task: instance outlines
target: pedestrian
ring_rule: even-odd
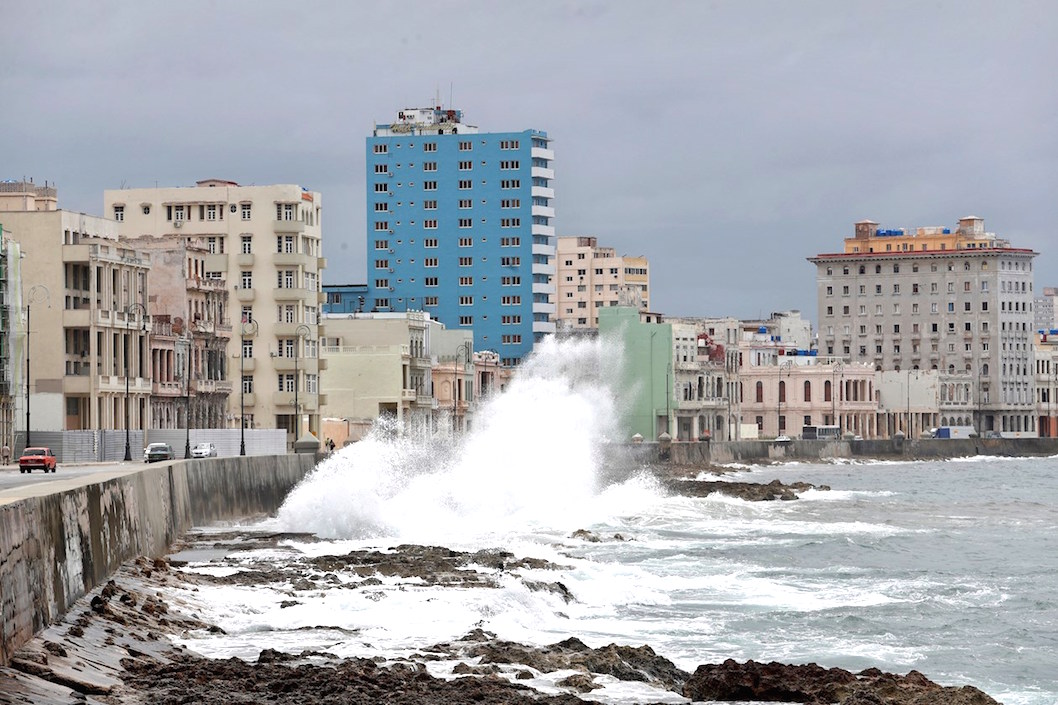
[[[1,464],[5,465],[9,464],[11,456],[11,450],[9,446],[5,443],[0,450],[0,459],[3,459]]]

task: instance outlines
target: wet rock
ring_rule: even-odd
[[[960,688],[939,686],[914,670],[902,676],[871,669],[855,674],[840,668],[825,668],[816,664],[794,665],[748,661],[743,664],[729,659],[723,663],[700,665],[683,687],[682,694],[692,700],[721,701],[743,700],[796,702],[820,705],[835,703],[842,705],[999,705],[996,701],[977,689],[967,686]]]
[[[591,675],[583,674],[575,674],[556,682],[556,686],[570,688],[578,692],[585,693],[603,687],[595,682]]]
[[[602,541],[601,540],[598,535],[593,532],[584,529],[580,529],[575,531],[571,534],[570,538],[583,540],[594,543]]]
[[[812,489],[829,490],[829,486],[823,485],[817,486],[802,482],[797,482],[787,485],[776,479],[768,484],[743,482],[712,481],[668,478],[662,480],[662,484],[668,490],[679,495],[704,497],[715,492],[749,501],[793,500],[798,498],[797,493]]]

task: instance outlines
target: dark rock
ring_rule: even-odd
[[[585,693],[603,686],[595,683],[591,675],[585,674],[574,674],[556,682],[556,686],[570,688],[578,692]]]
[[[64,657],[67,656],[67,651],[63,646],[55,642],[47,641],[43,643],[43,648],[53,655]]]
[[[663,486],[670,491],[680,495],[704,497],[715,492],[751,501],[793,500],[798,498],[797,493],[811,489],[830,490],[828,486],[816,486],[802,482],[797,482],[786,485],[777,479],[767,484],[746,482],[713,481],[672,478],[666,478],[661,480]]]
[[[571,534],[570,538],[579,539],[591,542],[599,542],[602,540],[593,532],[582,529],[578,529]]]
[[[683,695],[693,700],[745,700],[807,703],[811,705],[828,705],[833,702],[842,705],[999,705],[992,698],[973,687],[956,688],[939,686],[916,671],[901,676],[870,669],[857,674],[838,668],[827,669],[816,664],[790,665],[773,662],[767,664],[751,661],[741,664],[730,659],[721,664],[700,665],[684,686]]]

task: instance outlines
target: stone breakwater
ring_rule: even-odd
[[[545,646],[530,646],[498,639],[491,633],[477,628],[456,641],[426,645],[406,659],[339,658],[327,652],[307,651],[294,655],[263,648],[255,660],[203,658],[169,641],[168,636],[220,630],[192,615],[193,606],[164,597],[175,587],[198,589],[217,582],[246,580],[245,576],[209,577],[182,573],[164,560],[140,558],[126,565],[102,587],[84,598],[63,618],[13,655],[10,667],[0,669],[0,702],[45,705],[183,704],[220,705],[241,702],[311,705],[327,703],[482,704],[587,703],[579,695],[598,689],[601,677],[650,685],[659,693],[675,693],[694,701],[762,701],[852,705],[997,705],[995,700],[973,687],[943,687],[914,671],[902,676],[870,669],[857,673],[810,664],[798,665],[725,662],[701,665],[691,674],[646,646],[609,645],[592,649],[575,637]],[[516,557],[504,551],[464,553],[439,547],[399,546],[386,552],[360,551],[314,559],[318,569],[349,567],[364,576],[363,587],[377,585],[376,574],[461,588],[490,589],[495,577],[471,567],[485,564],[515,573],[523,566],[546,567],[546,560]],[[545,695],[528,685],[533,679],[555,671],[572,672],[555,682],[564,693]],[[426,665],[437,660],[458,661],[449,679],[430,675]],[[316,572],[292,590],[320,590],[329,573]],[[251,538],[258,547],[280,539],[277,535]],[[565,590],[558,584],[543,584],[536,589]],[[244,546],[246,537],[228,537]]]
[[[12,655],[10,666],[0,670],[0,703],[174,705],[185,702],[218,705],[244,702],[299,703],[386,703],[463,705],[473,703],[580,703],[606,679],[644,684],[658,692],[643,703],[678,695],[696,701],[761,701],[853,705],[995,705],[997,701],[973,687],[941,686],[915,671],[900,676],[871,668],[857,673],[815,665],[724,661],[684,671],[646,645],[611,644],[593,649],[574,636],[542,647],[504,641],[478,628],[451,642],[426,644],[405,658],[341,658],[325,651],[304,651],[294,655],[263,648],[253,660],[203,658],[168,639],[222,630],[196,616],[196,605],[179,597],[224,584],[284,584],[284,607],[329,589],[378,591],[383,576],[393,590],[425,585],[463,590],[496,590],[502,580],[520,580],[530,590],[551,592],[572,603],[578,597],[559,581],[540,580],[540,572],[561,567],[535,557],[520,557],[502,549],[462,552],[439,546],[404,545],[378,550],[358,550],[339,555],[307,556],[298,561],[278,563],[266,558],[250,562],[240,552],[274,547],[287,540],[313,541],[309,535],[210,532],[197,541],[178,542],[174,548],[198,553],[206,549],[224,556],[212,563],[239,569],[209,575],[183,572],[179,560],[139,558],[126,564],[105,584],[78,600],[72,609]],[[753,489],[752,483],[698,483],[673,480],[674,488],[697,494],[723,490],[764,501],[783,498],[811,486],[770,483]],[[427,666],[440,661],[455,664],[449,677],[432,676]],[[580,530],[573,537],[586,541],[635,540],[625,536],[603,537]],[[533,685],[560,671],[552,681],[560,693],[544,694]]]

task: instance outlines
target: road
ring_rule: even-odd
[[[56,473],[45,473],[39,470],[35,470],[30,473],[21,473],[16,465],[0,466],[0,492],[11,489],[31,485],[66,480],[104,472],[111,472],[122,469],[134,469],[144,466],[142,462],[122,463],[59,464]]]

